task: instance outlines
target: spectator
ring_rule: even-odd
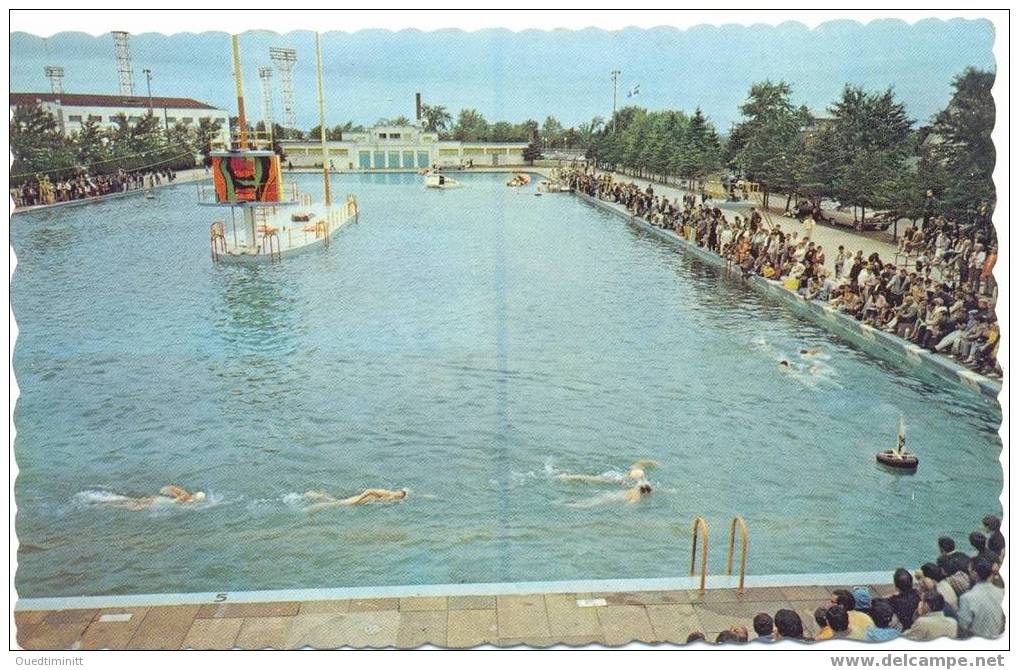
[[[969,557],[963,553],[956,551],[956,545],[953,539],[949,537],[943,536],[938,541],[940,552],[937,563],[948,576],[960,571],[968,571]]]
[[[818,632],[815,636],[815,640],[821,641],[833,638],[833,632],[827,620],[827,614],[828,608],[824,607],[820,607],[815,610],[814,615],[815,622],[818,627]]]
[[[996,638],[1004,632],[1005,620],[1002,608],[1003,590],[994,586],[988,581],[992,574],[992,566],[985,558],[977,557],[972,561],[969,573],[973,586],[960,596],[958,616],[959,637],[977,636],[988,638]]]
[[[851,592],[844,590],[839,590],[834,593],[833,602],[841,607],[846,613],[848,621],[848,638],[862,641],[866,639],[866,630],[873,625],[873,621],[867,613],[860,608],[869,609],[871,601],[870,592],[863,586]]]
[[[849,638],[849,623],[848,612],[841,606],[836,604],[828,608],[826,612],[826,617],[827,627],[831,632],[831,638]]]
[[[699,641],[706,641],[705,635],[701,632],[696,631],[689,634],[686,640],[687,644]]]
[[[943,637],[956,638],[958,631],[958,625],[956,620],[946,616],[944,612],[945,601],[942,595],[935,590],[925,593],[917,611],[918,615],[910,629],[903,634],[905,638],[916,641],[929,641]]]
[[[788,609],[779,609],[774,616],[774,624],[776,629],[775,636],[775,640],[784,639],[805,640],[802,621],[799,615],[795,611]]]
[[[920,599],[920,595],[913,585],[913,578],[909,571],[903,568],[899,568],[895,571],[893,579],[896,591],[888,600],[903,630],[909,629],[915,616]]]
[[[770,643],[774,641],[774,625],[772,617],[766,613],[758,613],[753,620],[753,628],[757,636],[755,641]]]
[[[997,516],[989,515],[984,517],[982,522],[988,538],[987,543],[988,548],[998,554],[999,559],[1003,557],[1005,546],[1005,539],[1000,530],[1001,521]]]
[[[715,642],[716,644],[739,643],[741,642],[737,634],[730,630],[726,630],[719,633],[716,638]]]
[[[899,631],[892,627],[892,621],[896,614],[888,600],[878,599],[873,602],[870,614],[874,624],[868,628],[866,634],[866,640],[869,642],[881,642],[896,639],[899,635]]]

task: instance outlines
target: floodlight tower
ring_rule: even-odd
[[[50,80],[51,90],[52,94],[62,94],[62,80],[64,76],[64,68],[57,66],[47,66],[44,68],[45,76]]]
[[[129,43],[129,36],[127,32],[121,31],[113,31],[112,34],[114,39],[115,51],[119,82],[120,94],[124,96],[134,96],[134,82]]]
[[[274,120],[273,115],[272,84],[272,67],[260,67],[258,71],[261,82],[262,102],[262,114],[266,132],[272,137]]]
[[[296,124],[293,87],[293,71],[297,58],[295,49],[271,47],[269,51],[271,59],[279,71],[282,91],[284,126],[290,129],[296,129]]]

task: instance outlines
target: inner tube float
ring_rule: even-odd
[[[913,471],[917,469],[919,461],[918,457],[913,454],[906,452],[900,454],[896,449],[889,449],[879,452],[876,456],[876,460],[883,465],[893,468],[902,470]]]

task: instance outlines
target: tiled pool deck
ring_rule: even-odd
[[[742,593],[730,588],[708,589],[704,595],[695,590],[556,592],[498,595],[446,595],[291,601],[161,605],[80,609],[36,609],[15,611],[18,645],[26,650],[171,649],[417,648],[426,645],[449,648],[528,645],[533,647],[601,645],[614,647],[635,641],[651,644],[684,644],[690,632],[702,631],[709,640],[735,624],[750,627],[754,614],[788,608],[800,612],[808,635],[814,634],[813,610],[827,602],[835,586],[772,586],[748,588]],[[871,586],[877,595],[889,595],[892,590],[888,584]],[[847,582],[845,589],[860,584]]]

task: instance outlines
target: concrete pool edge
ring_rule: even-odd
[[[219,604],[242,604],[392,598],[529,595],[540,594],[664,591],[697,591],[699,586],[699,577],[666,577],[658,578],[596,579],[586,580],[448,584],[349,587],[269,590],[60,597],[18,598],[14,610],[18,612]],[[888,583],[891,570],[886,571],[806,574],[748,575],[745,580],[745,588],[790,587],[840,587]],[[738,577],[719,575],[707,577],[706,586],[708,590],[731,589],[738,587]]]
[[[773,281],[757,276],[749,277],[749,284],[761,292],[776,298],[802,315],[809,317],[818,324],[852,342],[869,353],[910,369],[918,367],[943,379],[954,382],[992,399],[997,399],[1002,389],[1002,383],[973,371],[945,357],[933,353],[919,346],[866,324],[816,301],[811,301]],[[581,200],[599,207],[643,228],[660,238],[678,245],[703,261],[723,269],[726,263],[722,257],[683,238],[672,231],[657,227],[643,219],[633,216],[622,206],[595,198],[586,194],[574,192]]]

